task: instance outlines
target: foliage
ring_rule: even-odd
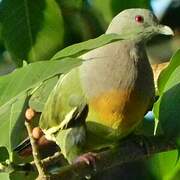
[[[63,21],[60,10],[56,2],[47,0],[30,1],[24,0],[26,1],[16,0],[13,1],[9,0],[4,0],[1,5],[2,7],[1,13],[0,20],[2,24],[2,35],[5,42],[6,48],[7,48],[18,65],[22,65],[22,60],[25,59],[29,62],[33,62],[39,60],[49,59],[62,44],[62,39],[64,32],[63,25]]]
[[[17,65],[21,67],[6,75],[0,77],[0,136],[4,138],[0,138],[0,162],[5,162],[7,158],[15,163],[13,148],[27,135],[24,125],[24,113],[26,108],[30,106],[38,112],[42,112],[45,103],[51,91],[61,75],[66,73],[75,67],[80,65],[84,61],[78,57],[86,52],[109,43],[122,39],[122,36],[114,34],[100,36],[94,39],[76,44],[63,49],[62,48],[70,44],[88,39],[100,35],[107,24],[117,12],[126,8],[137,7],[149,7],[149,1],[145,0],[129,1],[122,0],[120,4],[118,0],[108,0],[102,3],[102,0],[92,0],[91,2],[84,0],[40,0],[36,1],[18,0],[3,0],[0,6],[0,17],[1,45],[3,43]],[[160,129],[167,138],[174,138],[179,147],[180,137],[179,109],[180,103],[180,50],[172,57],[170,65],[161,73],[158,81],[159,99],[154,105],[153,110],[155,117],[158,120],[157,135]],[[178,176],[180,165],[175,163],[177,158],[177,151],[158,154],[151,157],[149,161],[145,161],[145,169],[156,179],[172,179]],[[23,179],[26,175],[13,172],[0,173],[0,179]],[[154,122],[149,121],[147,127],[143,126],[142,132],[148,132],[148,135],[154,135],[150,128],[154,127]],[[26,178],[33,179],[34,174],[31,174]],[[24,59],[29,64],[23,63]]]
[[[1,135],[7,138],[0,139],[0,145],[7,148],[10,153],[12,150],[22,138],[18,137],[23,135],[23,133],[18,134],[20,135],[15,135],[19,130],[23,129],[24,112],[27,107],[27,102],[28,98],[32,92],[31,90],[39,88],[43,82],[47,80],[52,77],[65,73],[70,69],[80,64],[82,60],[73,58],[75,59],[68,58],[60,61],[47,61],[34,63],[30,64],[18,69],[7,75],[1,77],[0,80],[1,93],[0,96],[0,115],[1,113],[0,125]],[[50,67],[47,70],[46,67]]]
[[[7,49],[18,66],[21,66],[23,61],[32,62],[43,60],[47,60],[52,57],[55,53],[62,48],[67,45],[94,37],[103,33],[102,26],[99,22],[98,18],[96,18],[96,13],[92,7],[88,6],[87,1],[81,0],[77,1],[72,1],[68,0],[65,4],[63,0],[39,0],[35,2],[31,1],[23,0],[25,1],[17,0],[12,1],[10,0],[3,0],[0,6],[0,21],[2,25],[2,37],[5,43]],[[86,14],[86,17],[83,15]]]
[[[177,140],[177,144],[180,135],[179,132],[180,125],[179,120],[179,112],[180,100],[179,96],[180,90],[179,85],[180,87],[180,78],[179,80],[180,74],[180,49],[172,58],[169,65],[160,75],[158,81],[158,88],[160,97],[159,98],[157,102],[155,103],[154,108],[155,117],[159,120],[159,125],[161,129],[166,136],[171,138],[173,137]]]
[[[106,22],[108,22],[116,15],[121,11],[128,8],[150,8],[150,1],[148,0],[139,0],[133,1],[135,0],[129,0],[128,2],[125,0],[120,0],[122,1],[116,0],[107,0],[102,3],[102,1],[100,0],[92,0],[92,6],[93,6],[98,9],[100,13],[101,13],[103,18],[104,18]]]

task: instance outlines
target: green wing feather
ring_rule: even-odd
[[[55,87],[51,93],[46,103],[42,114],[40,120],[40,126],[43,130],[48,140],[53,140],[60,146],[61,150],[64,155],[70,162],[76,157],[81,154],[86,140],[86,126],[85,122],[88,112],[88,106],[86,103],[86,99],[83,93],[81,86],[79,75],[79,69],[75,68],[70,72],[62,77],[60,79]]]
[[[40,120],[40,126],[43,130],[47,130],[53,128],[61,126],[61,128],[69,123],[69,121],[74,120],[73,116],[75,116],[78,110],[84,106],[85,103],[86,105],[86,100],[81,87],[79,76],[79,72],[78,68],[76,68],[72,70],[72,71],[65,75],[60,78],[57,84],[51,93],[46,103],[42,114]]]

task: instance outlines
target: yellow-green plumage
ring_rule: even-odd
[[[157,21],[150,11],[142,9],[131,9],[122,12],[114,18],[106,33],[118,33],[123,34],[125,29],[130,32],[132,27],[139,29],[143,32],[139,34],[132,34],[131,38],[112,43],[91,51],[81,57],[86,60],[80,67],[78,67],[72,70],[61,78],[48,99],[41,117],[40,125],[48,137],[56,141],[65,157],[71,162],[78,156],[83,153],[90,151],[95,151],[104,147],[110,147],[120,139],[128,134],[139,124],[151,103],[154,95],[154,84],[152,71],[145,50],[145,41],[153,35],[159,33],[159,26]],[[139,24],[135,20],[135,15],[142,15],[144,19],[144,24]],[[146,28],[151,26],[153,32],[145,33]],[[76,113],[80,111],[78,115]]]

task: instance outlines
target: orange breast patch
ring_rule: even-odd
[[[136,92],[128,91],[122,91],[119,90],[115,91],[111,91],[107,93],[101,94],[101,95],[90,100],[89,105],[90,114],[89,115],[89,119],[90,119],[106,126],[110,127],[114,129],[121,129],[124,131],[129,128],[133,127],[138,121],[142,120],[142,119],[147,108],[148,102],[144,99],[148,99],[146,98],[139,97]]]

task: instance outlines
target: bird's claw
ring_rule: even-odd
[[[83,162],[84,162],[88,165],[92,165],[95,172],[96,170],[96,161],[98,158],[98,157],[97,153],[89,152],[87,153],[86,153],[76,158],[76,161],[75,159],[74,163]]]

